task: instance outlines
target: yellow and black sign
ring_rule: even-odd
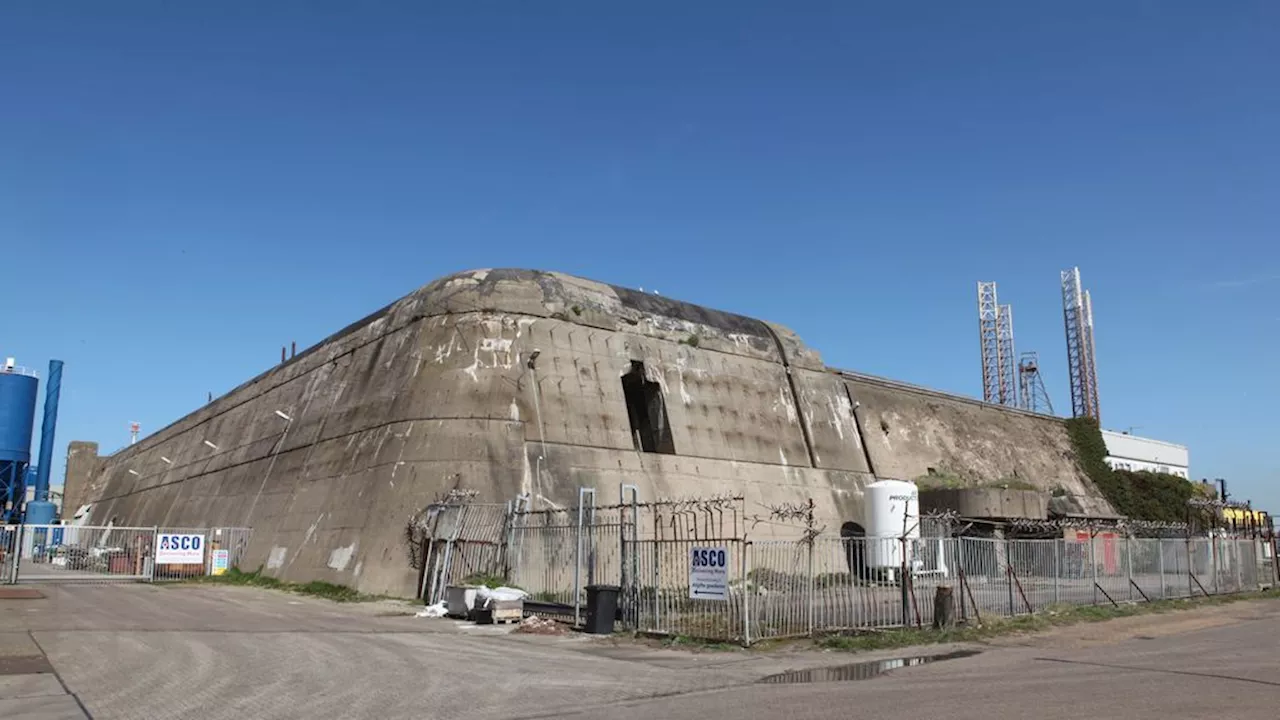
[[[1222,517],[1225,525],[1239,529],[1252,528],[1264,529],[1268,527],[1268,514],[1264,511],[1250,509],[1246,507],[1233,507],[1229,506],[1222,509]]]

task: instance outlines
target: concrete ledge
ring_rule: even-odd
[[[1046,493],[1030,490],[1017,490],[997,488],[922,489],[920,491],[920,508],[922,512],[932,511],[951,510],[964,517],[981,518],[1017,518],[1048,519],[1048,497]]]

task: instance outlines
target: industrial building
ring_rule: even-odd
[[[1102,433],[1107,449],[1106,463],[1114,469],[1133,471],[1147,471],[1173,475],[1184,478],[1189,478],[1189,453],[1186,446],[1153,439],[1135,436],[1125,432],[1103,430]]]
[[[49,501],[49,486],[61,384],[62,361],[51,360],[45,384],[46,390],[43,420],[37,466],[31,464],[31,446],[40,378],[36,371],[17,365],[15,358],[6,358],[0,369],[0,519],[6,524],[20,523],[45,524],[53,522],[60,509]]]

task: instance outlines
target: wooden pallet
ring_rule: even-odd
[[[502,601],[491,603],[490,607],[484,608],[476,608],[473,612],[473,619],[478,624],[506,624],[519,623],[523,618],[523,601]]]

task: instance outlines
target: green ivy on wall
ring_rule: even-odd
[[[1187,520],[1188,500],[1205,495],[1199,484],[1174,475],[1160,473],[1113,470],[1105,462],[1107,451],[1100,427],[1095,419],[1085,417],[1065,420],[1078,464],[1112,506],[1119,514],[1135,519],[1152,521],[1183,522]]]

